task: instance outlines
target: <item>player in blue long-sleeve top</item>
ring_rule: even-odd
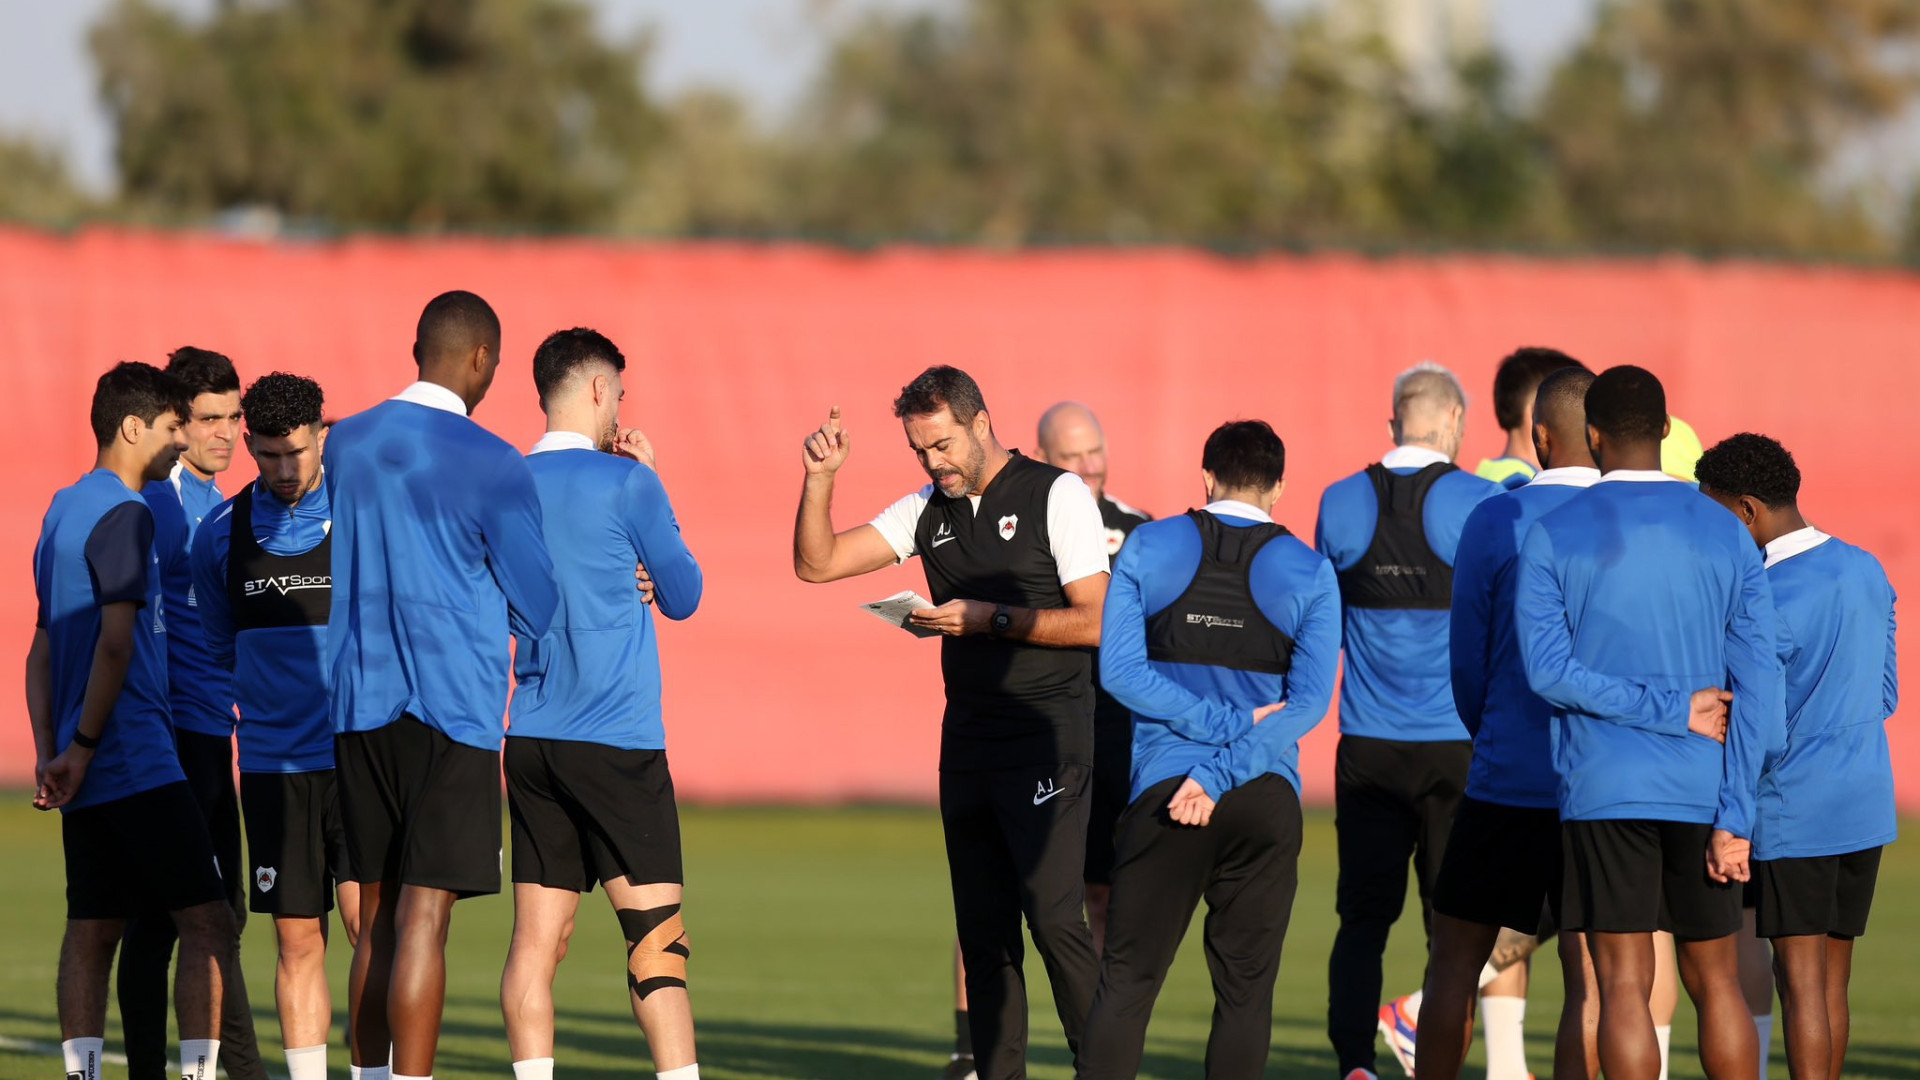
[[[1709,1077],[1744,1077],[1757,1073],[1756,1032],[1741,995],[1733,934],[1741,924],[1739,882],[1747,879],[1754,799],[1762,762],[1777,740],[1785,702],[1771,593],[1751,538],[1709,499],[1660,471],[1660,441],[1668,426],[1664,389],[1650,372],[1624,365],[1598,376],[1586,398],[1588,439],[1603,475],[1599,483],[1535,523],[1521,546],[1514,615],[1529,686],[1550,704],[1566,867],[1563,889],[1564,927],[1588,934],[1601,993],[1600,1058],[1609,1078],[1651,1080],[1659,1074],[1659,1051],[1648,1005],[1654,967],[1653,931],[1670,930],[1677,939],[1681,973],[1701,1016],[1700,1051]],[[1693,692],[1725,685],[1732,697],[1724,744],[1690,730]]]
[[[534,378],[549,429],[529,455],[561,599],[548,632],[518,641],[515,689],[505,754],[514,854],[515,927],[501,990],[510,1053],[519,1080],[551,1080],[554,1052],[552,985],[583,893],[602,883],[626,938],[630,1001],[659,1073],[689,1080],[697,1076],[694,1030],[686,980],[689,946],[682,919],[683,874],[679,829],[661,714],[662,678],[652,608],[677,621],[692,616],[701,599],[704,577],[681,534],[644,434],[618,429],[625,358],[613,342],[593,330],[578,328],[550,334],[534,354]],[[654,604],[647,605],[631,585],[637,562],[652,575]]]
[[[1294,895],[1301,835],[1297,741],[1323,718],[1330,704],[1339,652],[1339,598],[1333,570],[1326,560],[1270,519],[1283,487],[1284,445],[1264,421],[1235,421],[1215,430],[1204,447],[1202,466],[1209,504],[1184,516],[1137,527],[1115,563],[1102,625],[1101,683],[1135,715],[1131,802],[1117,824],[1112,900],[1102,975],[1077,1062],[1080,1078],[1127,1078],[1138,1073],[1149,1014],[1194,909],[1203,897],[1209,905],[1204,938],[1217,999],[1207,1057],[1209,1080],[1261,1076],[1270,1049],[1272,992]]]
[[[1881,565],[1871,554],[1808,525],[1797,504],[1802,475],[1792,457],[1775,439],[1740,433],[1704,453],[1696,469],[1702,492],[1734,512],[1762,548],[1786,655],[1786,743],[1761,775],[1753,837],[1758,933],[1773,942],[1790,1069],[1796,1080],[1841,1076],[1850,1025],[1847,996],[1855,939],[1865,932],[1883,846],[1896,838],[1894,778],[1885,724],[1898,703],[1894,592]]]
[[[1432,893],[1449,827],[1466,782],[1471,746],[1449,691],[1448,624],[1453,566],[1461,529],[1474,507],[1503,489],[1454,466],[1465,431],[1466,398],[1455,376],[1435,364],[1422,364],[1401,374],[1394,383],[1391,428],[1396,446],[1377,463],[1328,487],[1320,502],[1315,545],[1335,569],[1342,602],[1342,645],[1346,657],[1340,697],[1335,793],[1339,870],[1335,905],[1340,922],[1329,961],[1328,1032],[1343,1078],[1369,1080],[1376,1071],[1376,1024],[1405,1068],[1412,1070],[1413,1019],[1395,1003],[1379,1008],[1387,937],[1405,905],[1409,861],[1416,871],[1424,924],[1430,922]]]
[[[332,596],[327,649],[338,784],[354,878],[361,886],[361,926],[349,988],[349,1040],[355,1068],[386,1068],[389,1042],[394,1076],[430,1076],[441,1016],[445,937],[455,899],[498,891],[500,876],[500,751],[508,693],[510,631],[529,641],[546,633],[558,601],[533,477],[521,453],[468,418],[487,392],[499,363],[500,324],[489,304],[469,292],[449,292],[431,300],[421,315],[413,348],[420,379],[396,397],[333,425],[326,444],[323,477],[332,511]]]

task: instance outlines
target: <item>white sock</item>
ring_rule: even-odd
[[[1661,1058],[1661,1068],[1659,1080],[1669,1080],[1668,1069],[1672,1031],[1671,1024],[1663,1026],[1656,1026],[1655,1031]]]
[[[1481,997],[1488,1080],[1528,1080],[1529,1076],[1525,1060],[1524,1035],[1525,999],[1505,996]]]
[[[390,1080],[390,1065],[362,1067],[350,1065],[350,1080]]]
[[[1758,1040],[1759,1080],[1766,1080],[1771,1040],[1774,1024],[1774,1015],[1769,1013],[1754,1016]]]
[[[327,1046],[323,1044],[302,1048],[285,1048],[285,1054],[290,1080],[326,1080],[326,1060]]]
[[[216,1039],[187,1040],[182,1038],[180,1044],[181,1074],[184,1080],[214,1080],[220,1042]]]
[[[699,1080],[699,1065],[695,1063],[676,1069],[664,1071],[657,1073],[657,1080]]]
[[[554,1070],[554,1057],[518,1060],[512,1063],[515,1080],[553,1080]]]
[[[1417,1026],[1419,1014],[1423,998],[1423,989],[1408,995],[1404,1002],[1402,1007],[1409,1020]]]
[[[410,1077],[396,1072],[391,1074],[391,1080],[432,1080],[431,1074],[419,1077]]]
[[[1478,989],[1483,990],[1499,977],[1502,972],[1489,962],[1484,965],[1478,981]]]
[[[84,1037],[63,1041],[61,1048],[66,1073],[70,1076],[77,1074],[84,1080],[100,1080],[104,1039],[100,1037]]]

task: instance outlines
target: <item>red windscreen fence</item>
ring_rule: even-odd
[[[0,432],[8,468],[0,473],[0,657],[18,673],[35,620],[30,555],[50,494],[91,467],[87,406],[97,374],[122,358],[158,362],[183,343],[224,351],[246,380],[279,369],[317,377],[335,417],[369,406],[412,380],[411,331],[423,302],[447,288],[473,289],[503,317],[505,364],[475,419],[524,448],[544,430],[529,372],[532,349],[551,330],[584,324],[608,333],[629,356],[626,418],[651,436],[683,530],[706,572],[707,596],[693,620],[661,629],[667,724],[678,789],[689,799],[738,801],[929,800],[933,794],[941,694],[935,644],[888,629],[855,606],[924,582],[916,564],[833,586],[805,586],[791,575],[790,543],[802,438],[838,403],[856,444],[835,499],[836,525],[850,527],[924,481],[888,408],[896,389],[929,364],[961,365],[981,382],[1003,443],[1028,448],[1039,412],[1063,397],[1087,402],[1104,421],[1115,496],[1163,516],[1197,503],[1201,441],[1224,419],[1268,419],[1288,443],[1289,485],[1275,516],[1308,535],[1321,488],[1384,453],[1392,377],[1420,359],[1454,368],[1472,394],[1466,464],[1499,451],[1489,394],[1496,361],[1519,344],[1556,345],[1597,367],[1639,363],[1664,378],[1672,407],[1709,443],[1740,430],[1769,432],[1795,452],[1805,476],[1802,505],[1816,524],[1877,554],[1909,602],[1920,595],[1920,467],[1908,409],[1920,376],[1920,278],[1899,272],[1664,259],[1552,260],[1475,256],[1222,258],[1177,250],[1072,250],[1010,254],[901,248],[863,255],[806,246],[612,244],[583,240],[359,240],[311,244],[100,230],[64,236],[0,230],[0,385],[17,414]],[[0,726],[0,783],[30,782],[33,747],[15,681],[13,720]],[[1310,797],[1330,794],[1335,722],[1332,716],[1307,741],[1302,768]],[[1903,807],[1920,811],[1920,737],[1891,724]],[[231,493],[253,473],[243,453],[222,486]],[[1910,616],[1902,652],[1920,648]]]

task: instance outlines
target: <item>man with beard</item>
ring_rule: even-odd
[[[690,950],[681,915],[683,883],[679,826],[661,719],[661,671],[650,606],[625,586],[639,561],[652,568],[654,605],[669,619],[685,619],[696,610],[703,587],[702,572],[683,540],[643,434],[618,430],[625,356],[596,331],[579,328],[552,333],[534,353],[533,374],[549,429],[528,456],[561,598],[548,632],[518,641],[505,764],[513,838],[515,925],[500,994],[516,1080],[552,1080],[554,1072],[554,976],[567,948],[581,895],[601,882],[625,936],[630,1003],[662,1080],[698,1080],[693,1021],[686,981]]]
[[[804,484],[794,536],[795,573],[804,581],[825,582],[867,573],[922,555],[935,607],[910,613],[912,624],[941,633],[947,705],[943,721],[940,798],[977,1064],[981,1080],[1024,1078],[1027,1017],[1020,918],[1024,915],[1049,974],[1068,1045],[1076,1054],[1097,978],[1097,956],[1082,914],[1084,861],[1092,759],[1091,647],[1096,646],[1109,571],[1101,521],[1092,494],[1078,477],[1000,446],[978,384],[960,369],[939,365],[920,374],[893,402],[909,444],[932,483],[891,505],[872,522],[835,534],[829,510],[835,477],[851,445],[837,407],[803,445]]]

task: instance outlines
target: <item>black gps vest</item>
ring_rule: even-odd
[[[1453,568],[1431,549],[1424,523],[1424,505],[1433,486],[1443,476],[1458,469],[1452,463],[1435,463],[1404,477],[1376,462],[1365,471],[1375,490],[1378,510],[1376,528],[1369,547],[1357,563],[1337,575],[1344,607],[1405,610],[1448,610],[1451,602]]]
[[[1057,761],[1091,763],[1092,667],[1088,650],[1053,648],[978,635],[942,638],[942,667],[948,705],[943,735],[942,768],[973,769]],[[982,493],[977,510],[966,495],[951,499],[935,488],[916,528],[915,547],[924,565],[931,600],[937,605],[959,598],[1046,611],[1069,606],[1049,540],[1048,513],[1051,490],[1063,471],[1015,453]]]
[[[1226,526],[1211,513],[1191,509],[1187,514],[1199,530],[1203,558],[1186,590],[1171,604],[1148,618],[1146,626],[1147,655],[1149,660],[1204,665],[1273,674],[1288,673],[1296,642],[1266,619],[1253,597],[1250,580],[1254,558],[1269,541],[1292,534],[1279,524],[1257,523],[1247,526]]]
[[[258,629],[325,625],[329,618],[331,599],[331,538],[330,531],[315,548],[299,555],[283,556],[268,552],[257,542],[252,526],[252,505],[256,488],[251,485],[232,501],[227,586],[235,633]]]

